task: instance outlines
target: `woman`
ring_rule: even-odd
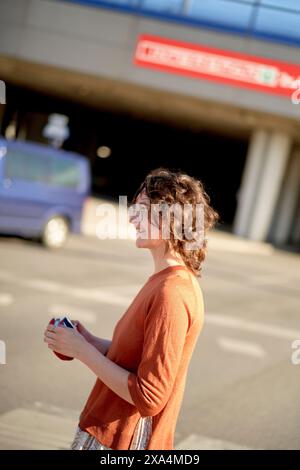
[[[72,446],[73,449],[137,449],[158,450],[173,449],[175,428],[183,397],[188,367],[203,323],[204,307],[202,294],[198,281],[206,252],[206,239],[192,247],[191,242],[197,240],[197,234],[191,239],[191,233],[195,235],[197,207],[202,207],[204,236],[215,224],[219,216],[210,205],[208,196],[199,181],[182,172],[159,168],[150,172],[137,191],[132,201],[130,220],[135,226],[137,233],[136,244],[137,248],[148,248],[153,256],[154,272],[147,280],[115,327],[111,341],[95,337],[78,322],[76,330],[49,326],[44,335],[49,348],[65,355],[77,358],[96,374],[97,379],[83,410]],[[183,225],[184,218],[178,218],[175,210],[168,213],[169,232],[165,230],[166,211],[159,212],[157,208],[173,207],[188,207],[192,209],[188,230],[179,230]],[[156,216],[152,218],[151,209],[156,208]]]

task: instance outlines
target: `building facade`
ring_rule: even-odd
[[[44,141],[43,130],[51,113],[57,112],[69,116],[71,135],[65,146],[86,154],[92,160],[95,190],[114,196],[132,190],[148,169],[161,164],[184,169],[203,179],[226,225],[238,236],[300,247],[300,90],[300,3],[296,0],[91,0],[2,0],[0,4],[0,77],[6,84],[6,105],[0,105],[1,133],[9,137]]]

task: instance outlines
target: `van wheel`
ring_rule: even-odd
[[[69,231],[69,227],[68,223],[66,219],[60,216],[55,216],[48,220],[44,227],[42,235],[41,240],[44,246],[48,248],[58,248],[62,247],[65,243],[68,237]]]

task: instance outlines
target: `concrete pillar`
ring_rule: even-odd
[[[255,130],[250,139],[244,172],[243,173],[242,180],[238,195],[238,203],[233,226],[233,233],[239,236],[247,236],[248,228],[255,199],[264,162],[269,136],[269,132],[262,130]]]
[[[257,194],[252,214],[248,235],[251,240],[264,241],[267,237],[279,194],[291,148],[292,140],[288,134],[277,131],[272,133],[269,140],[266,153],[266,159]]]
[[[300,187],[300,150],[296,149],[292,155],[289,163],[286,177],[284,183],[283,189],[280,196],[276,217],[274,233],[272,237],[276,243],[287,243],[292,229],[293,221],[297,206]]]

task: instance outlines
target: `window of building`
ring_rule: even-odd
[[[181,12],[183,8],[183,0],[141,0],[141,7],[147,9],[153,10],[155,11],[168,13],[177,14],[181,13]]]
[[[253,9],[253,2],[238,2],[230,0],[211,0],[207,1],[191,0],[190,1],[186,10],[186,14],[190,19],[204,21],[212,24],[216,24],[227,27],[237,28],[243,30],[247,30],[250,22]]]
[[[275,37],[284,37],[288,39],[295,39],[300,41],[300,12],[298,13],[262,7],[258,10],[254,26],[254,33],[264,34],[268,34]]]

